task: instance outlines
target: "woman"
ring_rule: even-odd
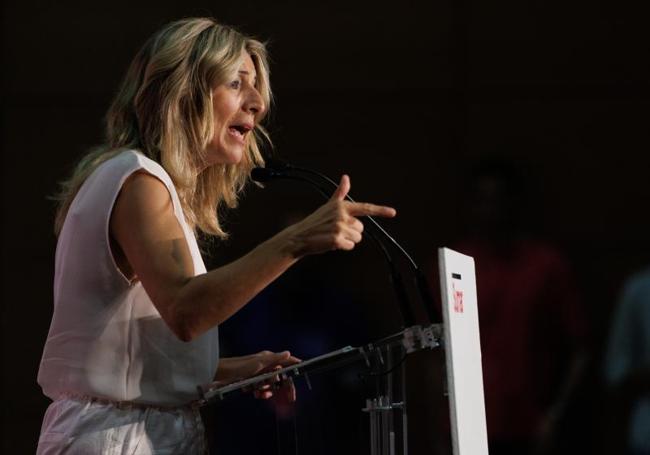
[[[252,168],[263,164],[257,142],[267,135],[260,124],[271,101],[265,46],[209,18],[174,21],[155,34],[137,54],[109,111],[106,145],[83,159],[64,187],[56,220],[57,243],[53,317],[37,380],[46,395],[54,400],[45,414],[38,453],[203,453],[203,430],[195,406],[196,386],[214,380],[228,382],[299,361],[288,353],[267,352],[219,361],[217,326],[245,305],[256,294],[303,256],[335,249],[351,250],[361,239],[363,227],[357,216],[395,216],[393,208],[343,201],[351,185],[346,175],[331,200],[300,222],[285,229],[238,260],[207,273],[195,239],[195,231],[225,238],[215,208],[223,204],[233,208]],[[268,387],[257,394],[267,399],[272,393]]]

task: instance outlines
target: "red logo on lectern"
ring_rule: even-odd
[[[462,290],[458,290],[456,289],[454,284],[452,284],[452,288],[454,304],[454,312],[459,313],[464,313],[463,292]]]

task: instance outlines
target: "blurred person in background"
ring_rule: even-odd
[[[629,278],[624,286],[613,316],[604,362],[604,378],[614,405],[611,409],[614,419],[621,419],[617,423],[625,429],[625,455],[650,455],[650,267]]]
[[[553,447],[558,423],[585,367],[585,344],[587,325],[581,308],[579,292],[568,261],[558,248],[533,233],[528,223],[529,212],[535,209],[529,181],[518,166],[510,161],[496,158],[482,161],[475,166],[466,182],[467,202],[462,208],[466,233],[453,244],[452,248],[475,258],[487,426],[490,455],[555,453]]]

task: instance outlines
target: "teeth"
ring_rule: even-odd
[[[231,134],[234,136],[238,137],[239,139],[244,140],[244,133],[243,133],[236,128],[235,128],[231,126],[229,129]]]

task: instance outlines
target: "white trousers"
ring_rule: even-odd
[[[91,398],[64,397],[54,401],[48,408],[45,414],[38,445],[37,455],[192,455],[202,455],[207,454],[204,430],[198,409],[189,406],[176,408],[163,408],[121,403],[113,403]]]

